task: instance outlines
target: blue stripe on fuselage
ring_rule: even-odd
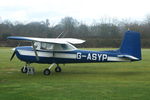
[[[108,57],[117,57],[118,54],[120,54],[116,51],[95,51],[81,50],[65,51],[53,51],[38,50],[36,51],[43,52],[47,52],[51,53],[53,52],[55,54],[56,52],[59,56],[59,52],[61,55],[62,53],[65,54],[72,54],[76,55],[76,58],[72,59],[68,58],[61,58],[57,57],[59,58],[53,57],[39,57],[39,61],[37,61],[35,56],[21,55],[19,54],[18,50],[33,51],[33,48],[30,46],[27,46],[23,47],[17,47],[16,50],[16,54],[19,59],[26,62],[33,63],[45,63],[49,64],[54,63],[78,63],[93,62],[107,62]]]

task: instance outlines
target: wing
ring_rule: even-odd
[[[27,37],[13,36],[11,36],[6,39],[20,40],[27,41],[32,41],[45,42],[51,43],[64,44],[70,43],[73,44],[80,44],[85,42],[85,40],[78,39],[72,38],[41,38]]]

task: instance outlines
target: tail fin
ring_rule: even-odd
[[[140,33],[138,32],[131,31],[127,31],[124,36],[124,38],[122,42],[121,46],[119,50],[121,54],[129,55],[137,59],[137,60],[141,60],[142,59],[141,54],[141,46]]]

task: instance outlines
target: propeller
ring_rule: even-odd
[[[10,59],[11,62],[14,57],[16,53],[16,48],[13,48],[12,51],[14,51]],[[17,46],[18,48],[20,46],[20,42]]]
[[[16,52],[15,48],[11,49],[14,51],[10,59],[11,62],[14,57],[16,53]]]
[[[36,48],[34,44],[34,42],[32,42],[33,49],[36,57],[36,60],[39,61],[39,58],[37,53]]]

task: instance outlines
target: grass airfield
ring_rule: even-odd
[[[47,64],[31,64],[31,66],[35,68],[35,74],[33,75],[22,74],[20,71],[21,67],[26,63],[20,61],[15,57],[10,63],[9,59],[12,54],[11,48],[0,48],[0,100],[149,100],[150,98],[150,49],[143,49],[142,52],[143,60],[138,62],[110,63],[92,63],[76,64],[72,64],[60,65],[62,69],[62,73],[56,73],[53,66],[52,70],[52,74],[49,76],[43,76],[43,70],[50,66]],[[109,48],[105,49],[100,49],[88,49],[91,50],[109,50]]]

